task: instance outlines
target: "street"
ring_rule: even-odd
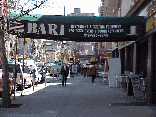
[[[16,95],[16,100],[12,100],[12,105],[21,105],[11,108],[1,108],[0,115],[0,116],[5,117],[103,117],[101,116],[108,117],[139,117],[137,116],[146,117],[152,117],[156,116],[156,108],[153,106],[135,106],[130,104],[130,102],[135,102],[132,98],[132,101],[129,97],[127,101],[125,100],[126,96],[126,92],[121,91],[121,89],[117,88],[111,88],[107,85],[100,83],[100,79],[95,79],[95,83],[91,83],[91,77],[87,77],[85,78],[81,75],[75,75],[72,78],[68,77],[67,84],[67,86],[62,87],[61,82],[61,80],[56,80],[57,78],[56,77],[53,84],[52,76],[51,79],[47,73],[47,79],[50,79],[50,83],[46,83],[46,87],[44,83],[44,82],[34,87],[34,92],[32,87],[24,90],[23,93],[24,96],[17,95],[18,93]],[[110,107],[109,104],[111,103],[122,104],[120,105],[115,105]],[[144,100],[139,100],[136,102],[144,102]],[[128,104],[126,105],[121,105],[123,104]]]

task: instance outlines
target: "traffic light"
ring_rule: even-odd
[[[25,37],[25,44],[27,44],[27,39]]]

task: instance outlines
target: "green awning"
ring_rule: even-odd
[[[31,21],[39,21],[37,20],[43,16],[40,14],[28,14],[30,15],[25,15],[17,19],[18,20],[23,20],[26,21],[24,20]],[[14,19],[19,16],[20,16],[20,13],[10,13],[8,17],[10,19],[8,20]]]

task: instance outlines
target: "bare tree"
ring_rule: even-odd
[[[28,16],[29,12],[30,12],[35,9],[38,8],[48,0],[43,0],[45,1],[40,1],[40,3],[38,3],[40,5],[37,5],[37,1],[36,0],[36,4],[31,9],[23,10],[23,8],[21,5],[21,11],[20,15],[14,18],[9,21],[5,20],[8,19],[8,15],[9,14],[8,10],[5,12],[7,15],[3,16],[2,14],[1,24],[0,25],[1,26],[0,33],[0,37],[2,44],[2,62],[1,60],[2,65],[3,79],[2,84],[3,92],[2,97],[3,95],[2,100],[2,108],[10,108],[11,106],[10,91],[9,80],[8,65],[7,56],[6,58],[5,42],[6,26],[6,24],[12,21],[17,21],[18,19],[19,18],[27,14]],[[7,0],[2,1],[5,2],[4,4],[6,8],[8,8],[7,4]]]

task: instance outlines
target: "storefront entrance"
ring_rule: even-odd
[[[156,103],[156,39],[155,41],[156,37],[155,39],[156,35],[155,33],[153,36],[153,45],[154,43],[153,48],[153,89],[152,87],[153,91],[153,102]]]

